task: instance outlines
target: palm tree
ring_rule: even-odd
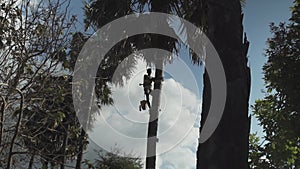
[[[152,0],[150,2],[152,7],[151,11],[170,13],[175,10],[177,15],[181,16],[199,26],[204,30],[218,52],[223,64],[225,70],[227,86],[227,99],[224,114],[217,129],[209,140],[203,144],[199,144],[197,155],[197,168],[201,169],[218,168],[249,168],[248,163],[248,142],[250,122],[248,115],[248,104],[250,89],[250,71],[247,65],[247,53],[249,45],[246,34],[243,42],[243,34],[241,4],[240,0],[230,1],[201,0],[195,1],[160,1]],[[204,77],[203,108],[200,131],[205,123],[210,104],[211,93],[210,90],[210,80],[206,71]],[[147,159],[150,164],[146,164],[146,168],[155,168],[155,156]],[[192,53],[192,59],[195,63],[199,63],[199,57],[195,57]],[[154,42],[159,46],[163,45],[161,41]],[[157,127],[154,124],[153,131]],[[232,153],[232,157],[227,155]],[[150,125],[148,132],[149,133],[151,127]],[[167,43],[168,41],[162,41]]]
[[[157,131],[158,123],[158,117],[160,101],[160,91],[162,87],[163,73],[163,65],[168,56],[157,56],[158,60],[148,60],[145,57],[145,61],[154,63],[156,68],[155,73],[154,91],[153,92],[152,106],[150,110],[150,114],[148,126],[147,156],[146,161],[146,168],[155,168],[156,154]],[[121,42],[122,46],[118,45],[108,54],[107,58],[113,58],[116,60],[121,61],[125,58],[135,50],[137,51],[146,48],[146,47],[159,48],[172,52],[176,47],[176,40],[171,38],[159,35],[138,35],[133,37],[126,39]],[[112,6],[118,6],[126,1],[117,1],[119,0],[113,2],[105,0],[99,0],[93,2],[87,9],[86,15],[88,16],[85,23],[94,25],[94,27],[99,28],[108,22],[121,16],[132,13],[133,11],[132,9],[134,5],[129,4],[131,6],[124,5],[119,9],[115,11],[111,11]],[[153,0],[148,3],[144,2],[139,2],[139,6],[138,10],[142,11],[146,5],[151,5],[150,11],[155,12],[163,12],[170,13],[172,9],[171,3],[166,1]],[[110,13],[110,15],[105,15],[107,9]],[[103,16],[103,19],[102,19],[97,16]],[[131,65],[127,65],[127,67],[131,68]],[[166,20],[163,24],[167,24]],[[143,38],[143,41],[138,40]],[[121,54],[118,53],[122,50]],[[107,18],[111,18],[108,21]],[[160,24],[159,22],[154,24]]]
[[[234,168],[248,168],[247,159],[248,155],[248,137],[250,120],[248,117],[248,106],[250,82],[250,72],[247,66],[247,52],[249,44],[246,38],[243,40],[242,16],[241,11],[241,2],[238,0],[228,1],[230,0],[196,0],[192,1],[184,0],[153,0],[147,1],[141,0],[133,1],[137,3],[130,1],[121,1],[95,0],[97,10],[91,10],[95,13],[88,13],[90,17],[90,21],[94,22],[98,28],[112,20],[135,11],[144,12],[147,6],[149,11],[156,12],[172,13],[183,17],[203,29],[217,50],[222,61],[225,70],[227,86],[227,99],[224,114],[218,127],[210,139],[204,143],[199,144],[197,155],[197,168]],[[172,51],[177,50],[176,40],[158,35],[144,35],[127,39],[126,42],[132,44],[138,49],[142,49],[146,47],[152,47]],[[207,117],[210,104],[210,80],[206,71],[204,77],[203,113],[202,111],[201,127],[203,126]],[[158,109],[153,107],[150,119],[148,130],[148,137],[152,137],[156,138],[157,133]],[[156,156],[146,158],[146,168],[155,168],[155,162]],[[155,152],[156,146],[156,142],[148,143],[148,148]],[[156,69],[156,78],[162,78],[163,69]],[[194,63],[200,63],[200,59],[192,53],[191,57]],[[159,92],[153,99],[153,105],[158,101],[159,106]],[[161,89],[161,82],[157,81],[154,85],[156,89]],[[112,7],[123,3],[127,4],[120,9]],[[108,10],[109,16],[105,15],[105,10]],[[140,38],[145,39],[142,42],[138,40]]]

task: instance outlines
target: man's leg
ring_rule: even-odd
[[[149,108],[151,108],[150,103],[149,97],[149,93],[145,94],[146,96],[146,100]]]

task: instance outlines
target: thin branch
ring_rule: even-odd
[[[14,143],[18,134],[19,134],[19,131],[20,127],[23,114],[24,102],[24,96],[22,92],[22,91],[17,88],[13,89],[16,90],[19,94],[21,96],[21,100],[19,110],[19,114],[15,130],[15,132],[10,143],[9,154],[7,165],[7,169],[10,169],[11,168],[12,156],[14,155],[13,153]],[[0,82],[0,86],[6,84],[1,84]]]
[[[0,112],[1,113],[0,116],[1,114],[0,127],[0,145],[2,145],[3,130],[4,128],[4,113],[6,106],[6,102],[5,98],[1,95],[2,103],[3,101]]]

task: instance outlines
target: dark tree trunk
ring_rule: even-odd
[[[247,52],[249,44],[247,40],[245,39],[243,44],[243,33],[241,7],[239,0],[207,0],[207,31],[206,33],[216,49],[220,57],[224,67],[227,85],[227,98],[223,115],[219,125],[210,139],[199,145],[197,153],[197,169],[248,169],[248,142],[250,119],[248,116],[248,104],[250,89],[250,71],[247,65]],[[210,105],[211,91],[211,85],[206,71],[204,77],[203,109],[202,113],[201,124],[202,127],[205,122]]]
[[[158,119],[160,103],[162,84],[161,82],[163,78],[163,61],[161,60],[160,62],[155,65],[158,67],[155,72],[155,76],[154,91],[152,91],[152,103],[150,111],[149,109],[150,114],[148,126],[147,154],[146,161],[146,169],[155,169],[156,163],[156,144],[158,140],[157,136],[158,124]]]
[[[156,60],[152,60],[156,66],[155,75],[154,89],[152,92],[152,106],[150,110],[150,114],[148,126],[147,152],[146,163],[146,169],[155,169],[156,167],[156,145],[158,141],[157,135],[158,125],[158,121],[160,105],[160,101],[162,85],[164,69],[164,60],[165,56],[155,56]],[[168,46],[173,43],[169,39],[160,35],[153,35],[155,36],[151,36],[151,47],[156,48],[158,48],[169,51],[172,51],[173,47],[174,46]],[[152,0],[151,3],[151,12],[163,12],[168,13],[169,9],[168,5],[169,1],[165,0]],[[158,25],[163,24],[167,25],[167,21],[158,19],[156,23],[154,23]]]

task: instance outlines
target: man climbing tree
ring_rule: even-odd
[[[145,97],[146,95],[146,100],[142,100],[140,103],[139,111],[140,110],[141,112],[141,109],[145,110],[146,108],[146,103],[150,109],[151,108],[149,96],[152,90],[152,83],[154,80],[155,79],[151,77],[151,72],[152,74],[151,68],[148,68],[147,70],[147,74],[145,74],[143,80],[143,84],[139,84],[142,85],[143,85],[144,91]]]

